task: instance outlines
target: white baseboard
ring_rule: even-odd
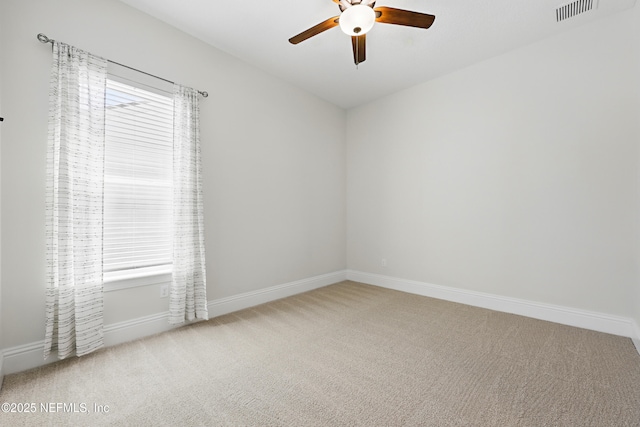
[[[4,378],[4,354],[1,350],[0,353],[0,391],[2,388],[2,386]]]
[[[600,313],[488,294],[368,273],[348,270],[331,273],[220,299],[209,301],[208,306],[210,319],[218,316],[347,280],[364,283],[401,291],[495,310],[623,336],[630,337],[640,354],[640,329],[634,320]],[[110,346],[174,329],[168,322],[168,312],[165,312],[105,326],[105,345]],[[2,383],[3,375],[22,371],[57,361],[56,355],[52,354],[47,360],[43,359],[44,340],[6,349],[0,353],[0,388]]]
[[[51,363],[57,360],[55,352],[53,352],[46,360],[43,358],[44,352],[44,340],[39,341],[9,348],[3,351],[4,363],[4,369],[6,375],[41,366]]]
[[[215,317],[236,311],[290,296],[340,282],[346,280],[347,271],[336,272],[271,287],[255,291],[240,294],[208,302],[208,309],[210,318]]]
[[[208,302],[209,317],[211,318],[250,307],[304,292],[346,280],[346,270],[313,277],[220,299],[214,300]],[[104,336],[105,346],[110,346],[156,334],[176,328],[168,323],[169,313],[165,312],[138,318],[104,326]],[[3,370],[5,374],[10,374],[41,366],[57,361],[57,355],[53,353],[47,360],[43,359],[44,340],[6,349],[0,353],[0,362],[4,356]]]
[[[347,279],[354,281],[425,296],[524,316],[553,322],[612,334],[632,338],[640,354],[640,332],[637,325],[633,319],[561,306],[542,303],[443,286],[363,272],[347,270]]]
[[[108,325],[104,326],[104,342],[106,347],[115,345],[174,329],[178,326],[168,324],[169,312],[160,313]]]

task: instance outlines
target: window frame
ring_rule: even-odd
[[[130,273],[123,273],[121,277],[112,277],[108,279],[103,279],[103,284],[104,292],[108,292],[144,286],[162,284],[171,282],[173,269],[171,263],[164,268],[154,268],[151,273],[147,267],[124,270]],[[108,63],[107,80],[111,80],[164,96],[173,99],[173,84],[114,63]]]

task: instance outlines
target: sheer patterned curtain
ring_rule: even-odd
[[[59,358],[64,358],[74,353],[79,356],[89,353],[103,346],[103,292],[102,259],[103,207],[104,106],[107,61],[71,46],[58,42],[53,43],[53,62],[50,79],[46,201],[46,257],[47,265],[45,359],[56,346]]]
[[[174,107],[173,194],[174,198],[173,221],[173,274],[170,292],[170,324],[178,324],[195,319],[208,319],[206,291],[206,283],[201,166],[201,157],[199,135],[199,108],[197,91],[180,85],[174,85]]]

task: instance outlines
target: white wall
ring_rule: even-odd
[[[1,191],[0,192],[0,387],[1,389],[4,377],[4,355],[2,351],[3,347],[3,331],[2,308],[2,276],[1,272],[2,270],[1,255],[2,251],[1,226],[2,221],[1,218],[1,208],[2,202],[1,195]],[[4,43],[2,38],[0,38],[0,117],[4,117],[2,107],[2,70],[1,61]],[[2,123],[0,123],[0,190],[1,190],[1,164],[2,140]],[[5,15],[4,7],[4,3],[0,2],[0,16]]]
[[[1,90],[4,116],[1,165],[2,223],[2,300],[3,348],[8,348],[44,339],[44,202],[48,93],[51,47],[35,40],[39,32],[102,56],[208,92],[211,97],[201,100],[201,136],[203,159],[208,298],[214,300],[345,269],[345,116],[344,111],[247,65],[238,60],[115,0],[3,0],[0,35],[3,41]],[[161,299],[156,285],[105,294],[106,325],[167,311],[168,299]]]
[[[636,62],[635,70],[636,78],[640,81],[640,6],[636,6],[632,11],[634,18],[634,25],[635,33],[632,40],[632,45],[635,51],[635,55],[634,55]],[[640,280],[636,280],[635,312],[636,332],[637,336],[636,345],[640,352]],[[640,272],[640,227],[639,225],[638,230],[639,235],[637,244],[638,244],[636,255],[635,257],[637,261],[638,269]],[[640,135],[640,107],[637,112],[636,121],[638,128],[638,132]],[[640,100],[640,84],[638,84],[636,88],[636,95],[638,100]],[[636,194],[636,199],[640,207],[640,190]],[[638,179],[640,183],[640,165],[638,171]],[[635,219],[640,223],[640,216]],[[640,212],[640,208],[638,208],[638,212]],[[637,155],[640,156],[640,151]]]
[[[627,317],[634,316],[634,289],[638,287],[638,122],[639,102],[637,91],[640,77],[633,61],[634,11],[605,19],[483,62],[349,111],[347,129],[347,265],[352,270]]]

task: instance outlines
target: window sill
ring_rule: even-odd
[[[172,272],[161,272],[163,273],[150,274],[144,276],[123,278],[105,281],[104,286],[104,292],[108,292],[121,290],[130,288],[154,285],[165,283],[170,283],[172,279]]]

